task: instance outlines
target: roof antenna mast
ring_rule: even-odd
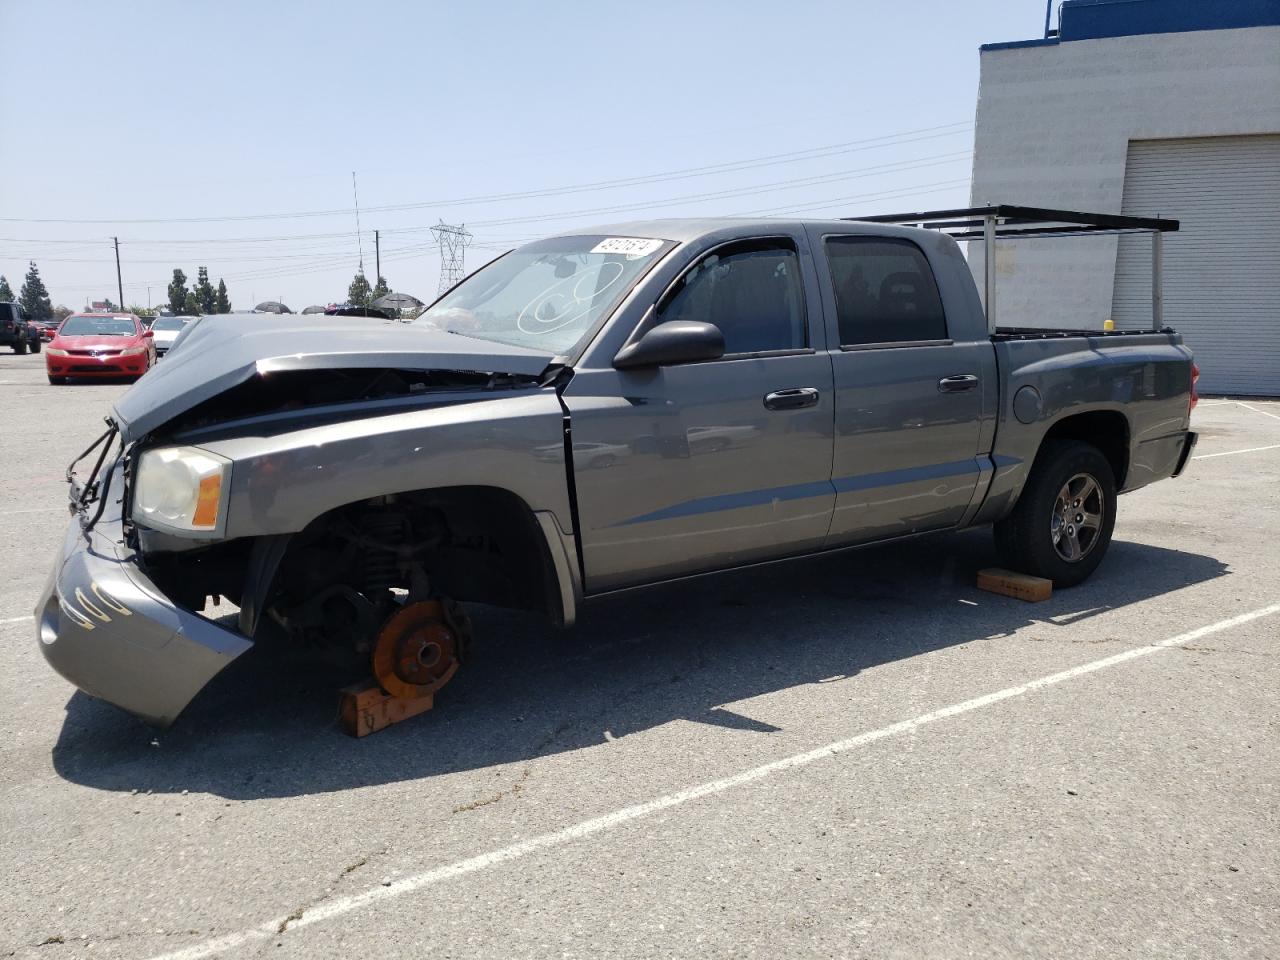
[[[352,170],[353,193],[359,257],[359,271],[362,276],[364,273],[362,239],[361,233],[356,172]]]

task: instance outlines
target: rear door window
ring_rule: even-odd
[[[825,244],[834,288],[841,346],[943,340],[947,338],[946,321],[936,282],[927,260],[919,248],[911,241],[880,237],[828,237]]]
[[[807,324],[799,259],[794,242],[785,238],[771,238],[730,244],[716,250],[691,267],[659,309],[659,321],[700,321],[715,324],[724,335],[727,355],[799,350],[808,347]]]

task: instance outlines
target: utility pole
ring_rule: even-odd
[[[120,261],[119,254],[119,248],[118,237],[113,237],[114,246],[117,271],[118,289],[119,303],[118,305],[120,310],[124,310]]]
[[[380,267],[380,231],[375,229],[375,254],[376,268],[375,287],[382,278]]]
[[[465,275],[464,257],[466,248],[472,239],[472,234],[462,225],[452,226],[439,222],[431,231],[439,245],[441,262],[441,272],[438,293],[444,293],[463,279]]]

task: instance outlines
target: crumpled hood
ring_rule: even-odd
[[[547,367],[554,354],[472,338],[394,321],[380,321],[376,319],[263,314],[252,317],[206,317],[161,364],[154,367],[114,404],[114,415],[124,441],[131,441],[211,398],[260,373],[313,369],[387,368],[392,369],[473,371],[535,376]]]

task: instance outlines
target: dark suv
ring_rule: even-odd
[[[26,354],[29,348],[34,354],[41,351],[41,334],[38,326],[32,322],[26,311],[17,302],[0,302],[0,346],[10,346],[15,354]]]

